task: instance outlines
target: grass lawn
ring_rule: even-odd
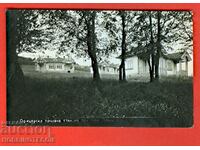
[[[143,126],[149,127],[153,126],[156,127],[160,126],[165,127],[191,127],[193,122],[193,100],[192,79],[185,79],[183,80],[177,79],[161,81],[160,83],[153,83],[133,82],[121,83],[113,79],[103,79],[101,83],[96,84],[89,78],[45,78],[43,77],[39,78],[27,77],[26,75],[25,82],[25,88],[23,92],[15,92],[10,91],[10,95],[8,98],[8,121],[19,121],[20,119],[29,120],[42,120],[42,123],[37,123],[34,125],[71,125],[75,126],[79,125],[88,126],[133,126],[137,127]],[[26,122],[24,125],[30,124]]]

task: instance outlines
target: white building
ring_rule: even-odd
[[[75,64],[73,60],[74,59],[68,58],[64,58],[66,57],[60,58],[52,58],[46,57],[48,58],[42,58],[41,57],[37,58],[34,62],[35,62],[35,67],[36,71],[45,72],[60,72],[73,73],[74,71],[74,64]]]
[[[118,74],[119,70],[118,67],[119,69],[119,65],[114,64],[110,63],[112,64],[104,62],[103,63],[99,63],[98,65],[99,73],[102,74],[112,74],[110,75]],[[92,67],[91,66],[90,71],[92,74],[93,72]]]
[[[174,53],[170,54],[162,55],[159,60],[159,72],[160,76],[178,76],[176,75],[185,76],[191,76],[192,74],[188,72],[189,69],[187,68],[193,68],[192,63],[188,63],[192,60],[190,56],[187,52],[180,52],[178,53]],[[149,75],[149,66],[147,60],[141,58],[141,57],[134,55],[129,55],[127,56],[126,57],[125,65],[126,69],[126,73],[127,77],[135,76],[137,75],[144,76]],[[190,66],[187,65],[189,64]]]

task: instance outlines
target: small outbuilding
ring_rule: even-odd
[[[67,57],[59,58],[61,57],[55,58],[51,58],[49,57],[43,58],[40,57],[38,58],[34,61],[35,63],[35,69],[36,71],[45,72],[60,72],[73,73],[74,71],[75,62],[74,61],[72,58],[65,58]]]

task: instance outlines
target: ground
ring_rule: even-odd
[[[121,83],[114,78],[103,78],[102,82],[96,83],[92,81],[90,76],[80,77],[80,72],[68,75],[47,73],[45,74],[35,72],[33,68],[29,67],[23,67],[23,71],[25,72],[25,79],[24,90],[19,92],[10,92],[12,96],[8,97],[8,120],[13,121],[17,121],[21,119],[26,120],[42,120],[42,123],[36,123],[35,125],[67,125],[102,126],[144,126],[149,127],[153,126],[155,127],[159,126],[166,127],[172,126],[173,127],[191,127],[193,123],[193,117],[192,112],[193,112],[192,78],[167,78],[158,82],[153,83],[133,81]],[[30,124],[26,122],[24,125]]]

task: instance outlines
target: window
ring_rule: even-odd
[[[49,65],[49,69],[55,69],[55,66],[53,65]]]
[[[57,69],[62,69],[62,65],[57,65]]]

